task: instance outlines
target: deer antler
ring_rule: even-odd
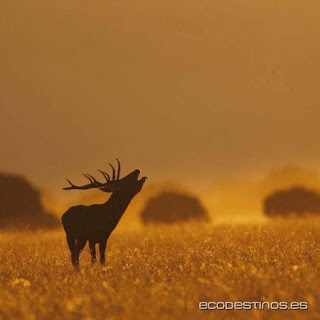
[[[109,174],[103,171],[98,169],[99,172],[105,177],[106,181],[110,181],[110,177]]]
[[[115,169],[111,163],[109,163],[109,164],[112,169],[112,180],[115,180]]]
[[[90,189],[99,188],[101,191],[110,192],[114,191],[116,186],[120,179],[120,174],[121,166],[120,161],[116,158],[117,164],[118,162],[118,168],[117,173],[116,175],[115,168],[111,165],[113,164],[108,164],[111,166],[112,170],[112,179],[111,179],[109,174],[103,171],[98,169],[99,172],[103,175],[107,182],[103,183],[99,182],[95,177],[89,174],[83,174],[90,182],[91,183],[85,185],[79,186],[73,184],[70,180],[66,178],[66,179],[70,185],[71,186],[65,187],[64,186],[63,190],[70,190],[74,189],[79,190],[86,190]]]
[[[120,161],[116,158],[115,158],[118,164],[118,167],[117,178],[115,179],[119,180],[120,176],[121,166]]]

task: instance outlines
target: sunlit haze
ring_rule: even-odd
[[[149,179],[148,184],[171,181],[203,195],[207,203],[227,211],[228,207],[218,205],[219,201],[226,203],[229,196],[236,197],[240,194],[242,203],[248,201],[242,194],[245,185],[259,195],[265,190],[258,184],[268,178],[269,172],[292,163],[315,172],[320,161],[319,140],[320,97],[318,88],[320,71],[319,49],[320,19],[320,2],[313,0],[306,7],[299,1],[204,1],[67,1],[17,1],[0,2],[0,61],[1,149],[0,166],[2,171],[23,174],[39,187],[61,196],[65,176],[82,182],[81,172],[95,173],[97,168],[107,168],[107,163],[117,157],[122,160],[124,173],[139,167]],[[252,204],[245,207],[256,211],[260,204]]]

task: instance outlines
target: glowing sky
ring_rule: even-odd
[[[153,180],[172,180],[187,184],[210,184],[222,177],[237,175],[254,175],[287,163],[294,163],[316,167],[320,160],[319,136],[320,100],[319,90],[320,64],[320,2],[313,0],[306,2],[285,0],[281,1],[232,0],[226,1],[199,0],[131,1],[68,1],[13,0],[0,2],[0,108],[1,170],[26,174],[37,184],[50,189],[60,188],[66,175],[77,181],[81,172],[102,168],[116,156],[122,160],[126,171],[139,167]]]

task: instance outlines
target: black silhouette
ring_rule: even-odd
[[[102,183],[96,180],[92,175],[83,174],[91,183],[81,186],[76,186],[67,179],[71,186],[62,189],[67,190],[75,189],[86,190],[96,188],[104,192],[112,193],[108,201],[103,204],[96,204],[88,206],[80,205],[72,207],[65,212],[62,217],[62,222],[66,233],[68,245],[71,252],[71,257],[72,263],[76,268],[79,264],[79,255],[88,240],[92,259],[92,263],[96,261],[96,254],[95,245],[99,242],[100,260],[101,264],[105,265],[105,251],[108,238],[117,225],[119,221],[130,202],[136,194],[140,192],[147,177],[138,178],[140,170],[135,170],[126,176],[120,179],[121,164],[117,158],[118,168],[116,175],[114,167],[110,164],[113,173],[112,178],[105,172],[99,170],[106,180],[106,182]]]
[[[59,223],[58,219],[54,216],[46,212],[42,205],[40,192],[29,183],[23,176],[0,173],[0,224],[1,228],[15,227],[22,228],[53,227],[57,227]]]
[[[141,217],[144,223],[169,223],[196,220],[209,221],[209,216],[205,209],[202,205],[198,198],[192,195],[176,192],[171,191],[167,191],[160,194],[153,198],[149,199],[141,213]]]
[[[286,216],[290,214],[303,215],[307,213],[320,213],[320,194],[316,192],[298,186],[290,189],[277,191],[266,197],[264,201],[264,214],[271,216]]]

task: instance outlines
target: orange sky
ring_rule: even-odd
[[[123,1],[68,1],[13,0],[0,2],[0,104],[1,108],[0,127],[1,151],[0,170],[23,173],[38,185],[53,190],[60,188],[66,176],[78,182],[82,171],[93,172],[97,168],[102,168],[116,156],[122,160],[126,171],[139,167],[153,181],[170,180],[191,186],[211,186],[218,180],[239,175],[255,176],[287,163],[296,163],[316,168],[320,162],[319,140],[320,97],[319,93],[320,61],[320,1],[261,1],[251,0],[209,1],[205,0]]]

